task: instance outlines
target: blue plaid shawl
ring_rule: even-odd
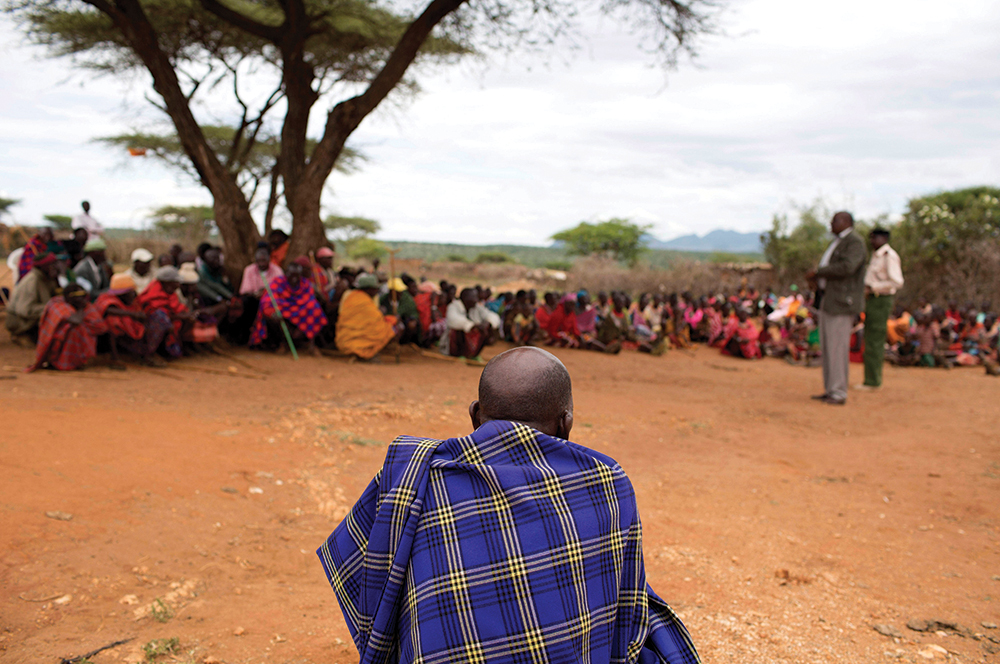
[[[633,490],[622,468],[607,456],[515,423],[492,420],[467,437],[443,440],[399,437],[390,446],[383,466],[347,517],[317,551],[360,654],[360,663],[391,662],[567,662],[625,662],[695,664],[700,661],[687,631],[675,614],[646,584],[641,547],[641,527]]]

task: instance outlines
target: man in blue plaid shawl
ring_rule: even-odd
[[[569,373],[557,358],[535,347],[521,347],[496,356],[484,369],[470,413],[475,430],[470,436],[442,441],[402,436],[390,445],[382,468],[345,519],[317,552],[339,602],[363,663],[412,662],[610,663],[619,662],[694,664],[700,661],[685,626],[646,583],[641,546],[641,527],[632,485],[615,460],[568,441],[574,417]]]

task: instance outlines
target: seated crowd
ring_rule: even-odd
[[[785,297],[743,286],[736,294],[640,294],[636,300],[624,291],[599,292],[593,301],[588,291],[537,294],[535,290],[498,293],[477,285],[459,290],[455,284],[414,279],[407,274],[387,279],[376,263],[369,272],[344,267],[334,270],[334,250],[323,246],[310,256],[288,257],[288,236],[278,229],[261,242],[237,285],[229,281],[221,248],[204,242],[192,253],[177,245],[158,257],[142,247],[132,252],[130,268],[115,274],[106,254],[106,241],[82,228],[60,243],[49,228],[42,228],[27,244],[18,263],[18,280],[7,307],[6,324],[13,337],[30,339],[38,350],[31,370],[45,366],[62,370],[79,369],[99,352],[110,353],[112,366],[120,367],[119,354],[125,353],[148,365],[162,366],[165,360],[196,352],[220,337],[234,345],[284,352],[294,347],[315,355],[326,348],[369,361],[393,342],[438,348],[446,355],[479,360],[483,347],[502,339],[517,345],[544,345],[617,353],[624,349],[656,354],[701,343],[738,358],[783,357],[791,363],[812,364],[820,354],[817,316],[810,297],[794,289]],[[901,365],[943,366],[981,364],[996,371],[998,322],[989,305],[939,308],[922,301],[911,310],[899,305],[888,326],[886,359]],[[852,352],[863,353],[863,314],[852,333]]]

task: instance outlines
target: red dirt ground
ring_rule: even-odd
[[[56,662],[122,639],[134,640],[91,657],[94,663],[142,661],[144,643],[177,636],[179,647],[156,661],[203,662],[353,662],[358,657],[314,551],[342,517],[380,465],[387,442],[400,433],[442,437],[469,433],[467,405],[475,396],[479,369],[404,352],[401,364],[350,364],[341,359],[290,358],[240,352],[238,358],[270,373],[264,381],[239,376],[248,370],[238,362],[217,356],[188,359],[182,365],[237,372],[230,376],[184,370],[111,372],[99,367],[75,374],[1,372],[3,426],[0,456],[0,661]],[[617,458],[637,487],[649,582],[683,616],[706,662],[1000,661],[1000,592],[1000,442],[998,438],[1000,382],[973,370],[888,370],[882,392],[854,394],[843,409],[808,400],[820,387],[819,372],[774,361],[743,362],[703,349],[657,358],[628,353],[613,357],[579,351],[559,351],[574,380],[577,422],[571,438]],[[28,365],[31,351],[2,343],[0,365]],[[959,631],[916,632],[905,627],[913,619],[958,623]],[[880,623],[899,630],[896,639],[872,630]],[[68,522],[45,516],[53,510],[74,515]]]

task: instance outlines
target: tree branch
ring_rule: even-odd
[[[323,136],[316,148],[306,170],[306,177],[315,184],[322,184],[329,175],[349,135],[371,111],[375,109],[399,82],[416,57],[421,47],[437,24],[464,4],[468,0],[432,0],[421,15],[410,24],[384,65],[364,93],[339,103],[329,112]]]
[[[283,26],[271,26],[256,21],[224,5],[217,0],[200,0],[203,8],[225,21],[245,31],[269,41],[276,42],[282,37],[285,31]]]

